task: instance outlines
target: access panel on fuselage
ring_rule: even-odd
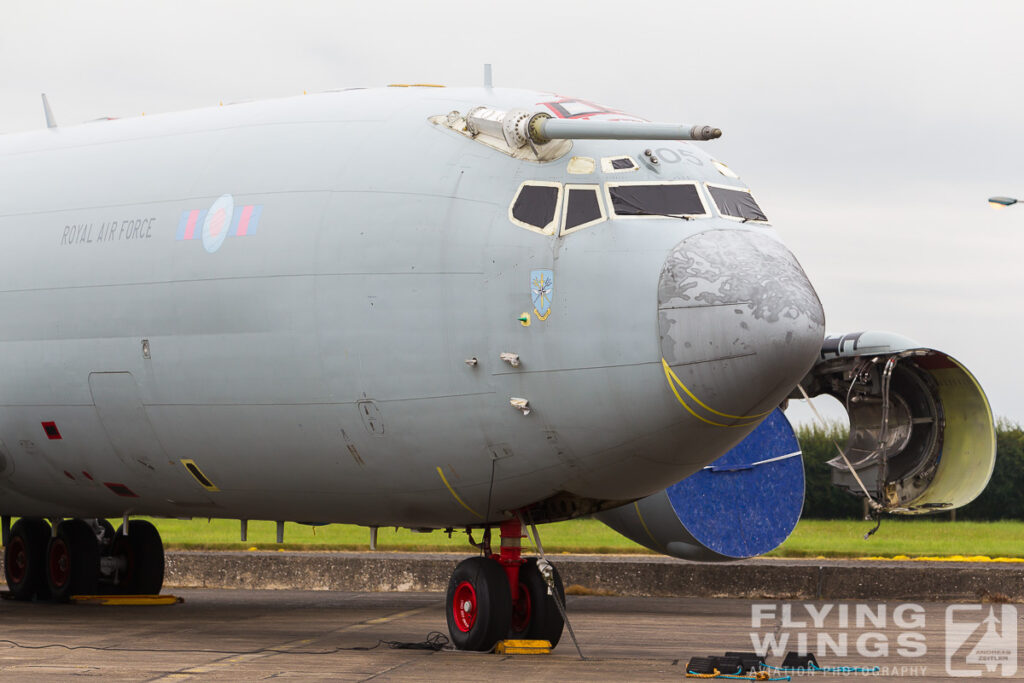
[[[170,458],[153,429],[135,379],[130,372],[99,372],[89,374],[89,386],[98,418],[109,440],[111,449],[126,467],[117,482],[122,488],[116,486],[110,489],[117,495],[128,496],[144,494],[158,489],[164,494],[193,503],[209,502],[209,498],[183,474],[182,465]]]

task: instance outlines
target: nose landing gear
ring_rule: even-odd
[[[541,571],[537,558],[521,558],[522,525],[517,519],[501,523],[501,549],[498,555],[491,553],[488,542],[481,544],[484,555],[467,559],[457,565],[450,580],[446,596],[446,616],[452,643],[460,650],[489,651],[504,638],[548,640],[554,648],[560,639],[564,622],[554,594],[564,605],[564,590],[558,572],[552,567],[552,582],[550,586]]]

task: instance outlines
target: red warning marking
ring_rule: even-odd
[[[61,440],[62,437],[54,421],[49,421],[47,422],[41,422],[42,427],[47,436],[51,440]]]
[[[113,492],[119,496],[137,498],[139,496],[126,486],[120,483],[104,482],[104,485],[110,489]]]
[[[69,479],[73,480],[75,479],[74,477],[69,471],[65,470],[64,469],[64,473]]]
[[[82,474],[89,480],[92,481],[94,480],[91,474],[87,471],[82,470]]]

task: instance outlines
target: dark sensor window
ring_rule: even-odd
[[[512,209],[512,214],[515,219],[529,225],[542,229],[548,226],[554,218],[557,206],[559,188],[550,186],[523,185]]]
[[[611,164],[612,168],[618,170],[635,168],[635,163],[629,158],[620,158],[616,159],[612,159]]]
[[[696,186],[691,184],[677,185],[632,185],[608,186],[615,214],[626,216],[659,215],[704,215],[705,211]]]
[[[718,187],[709,186],[708,189],[721,215],[740,218],[744,220],[767,221],[766,216],[749,192]]]
[[[564,230],[568,231],[578,226],[601,219],[602,215],[596,189],[574,189],[568,189],[568,196],[566,214],[566,220]]]

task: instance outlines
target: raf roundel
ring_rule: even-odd
[[[216,252],[224,242],[228,234],[234,209],[233,197],[229,194],[224,194],[216,200],[207,213],[202,228],[202,242],[206,251],[210,253]]]
[[[177,240],[201,240],[206,251],[210,253],[217,251],[228,237],[241,237],[253,235],[257,230],[264,205],[247,205],[235,206],[232,195],[226,194],[219,198],[207,209],[186,209],[180,216],[176,237]]]

